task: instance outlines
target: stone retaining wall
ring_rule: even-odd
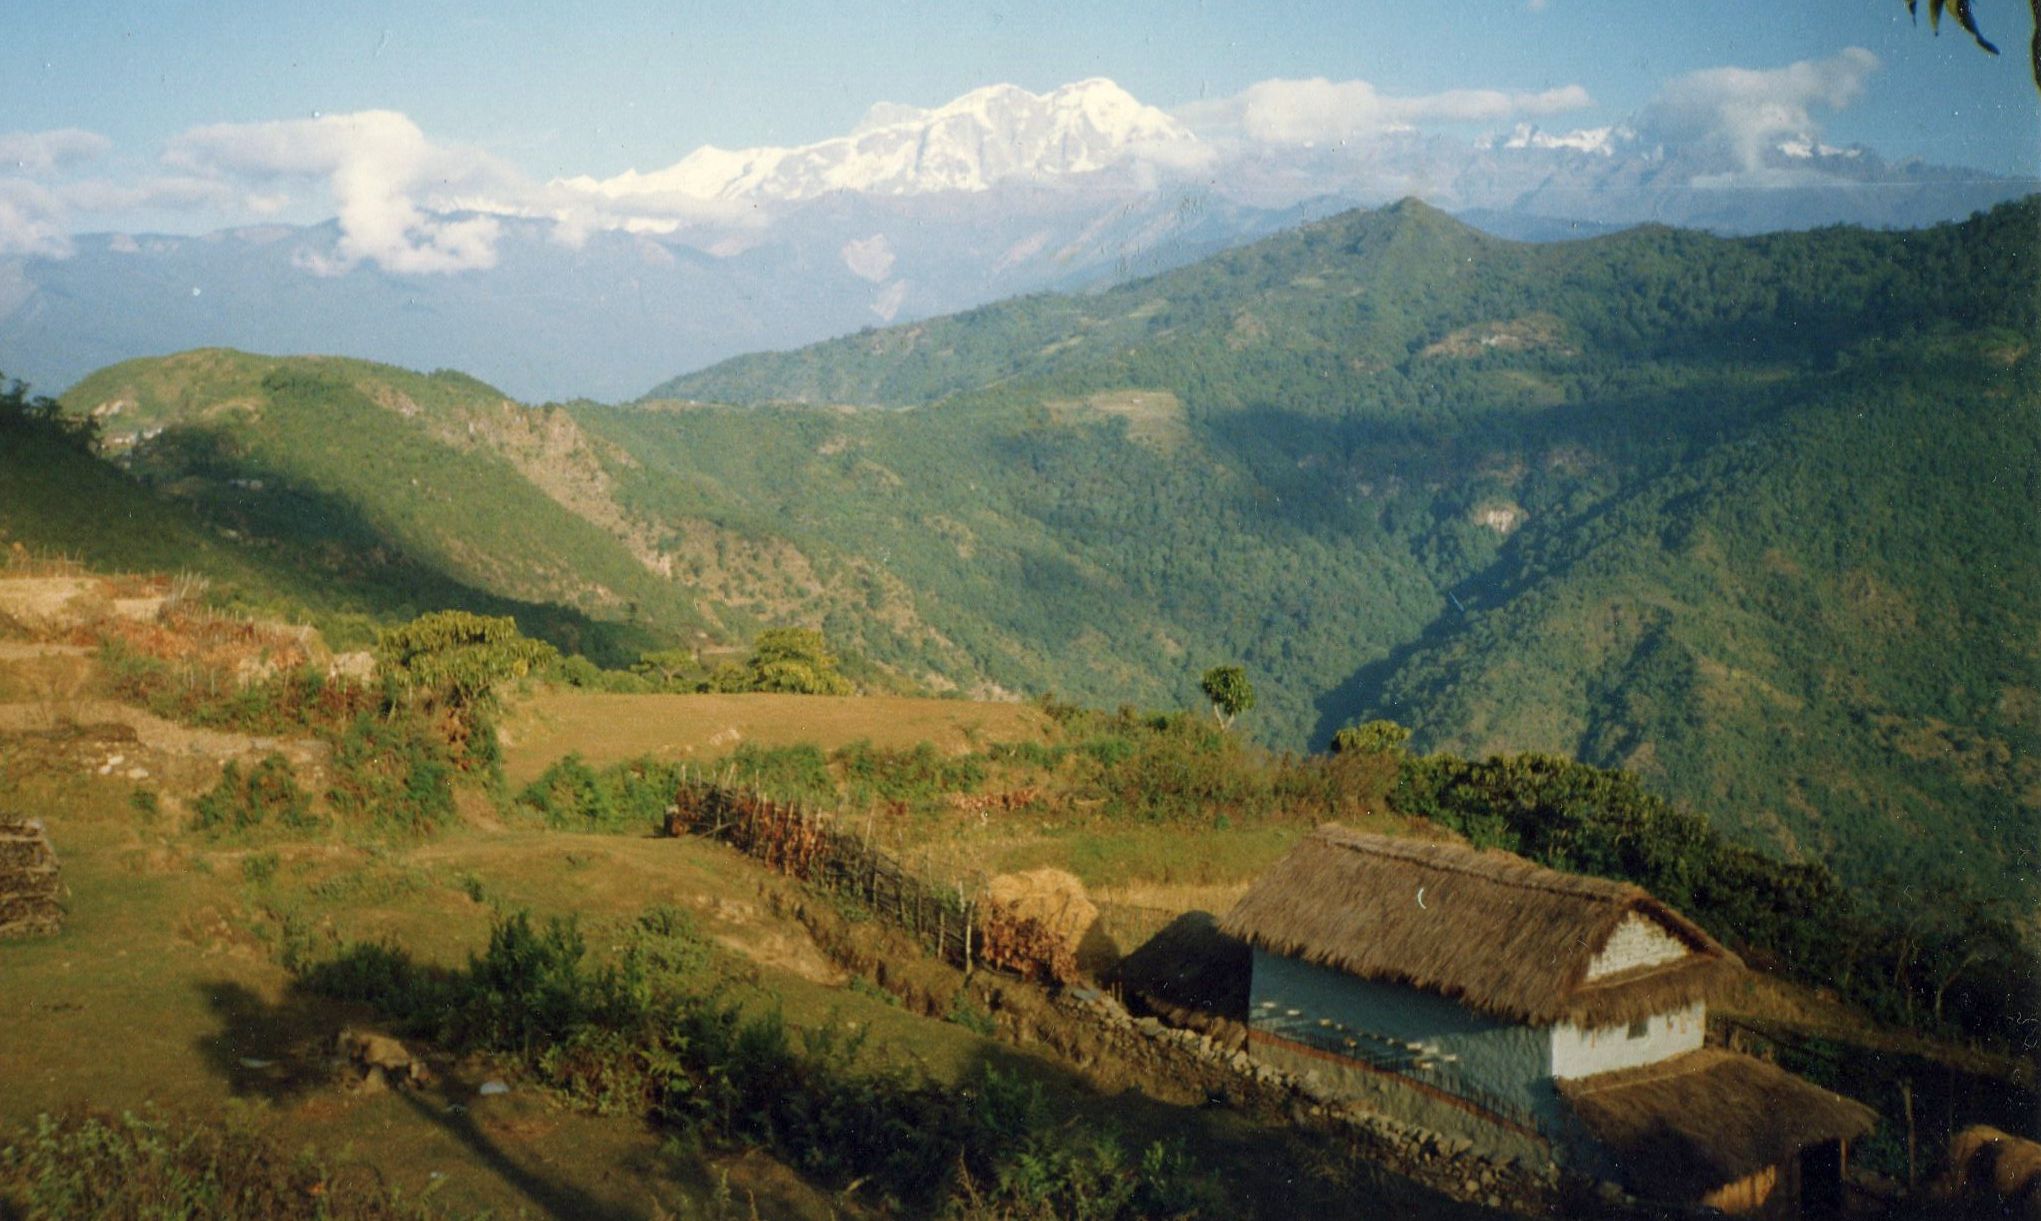
[[[60,901],[62,890],[57,861],[41,820],[0,814],[0,938],[48,935],[60,930],[63,913]]]

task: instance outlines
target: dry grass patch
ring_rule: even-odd
[[[1093,394],[1080,401],[1059,400],[1044,403],[1053,421],[1060,423],[1100,418],[1117,418],[1125,421],[1128,440],[1168,453],[1174,453],[1191,440],[1183,404],[1172,392],[1160,390],[1128,390]]]
[[[1034,705],[900,697],[837,697],[749,693],[744,694],[634,695],[550,689],[514,702],[503,718],[506,775],[514,786],[525,784],[566,754],[577,753],[595,767],[647,756],[662,760],[711,763],[724,759],[745,742],[768,748],[811,743],[826,751],[864,739],[881,748],[908,748],[925,741],[952,755],[996,743],[1039,740],[1047,721]]]

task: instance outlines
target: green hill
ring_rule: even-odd
[[[80,382],[62,400],[68,414],[97,421],[101,450],[121,468],[67,476],[43,507],[9,506],[23,536],[76,550],[95,563],[125,563],[128,552],[166,568],[203,568],[212,554],[220,574],[246,593],[302,607],[342,639],[359,640],[372,625],[448,606],[517,615],[527,627],[567,647],[624,660],[646,645],[697,626],[700,619],[614,537],[547,494],[483,437],[482,421],[535,414],[463,374],[420,375],[364,362],[326,358],[269,358],[219,349],[114,365]],[[129,547],[130,522],[177,523],[198,549]],[[143,505],[110,520],[79,480],[118,489],[113,504]],[[90,524],[66,530],[52,516]]]
[[[1627,768],[1767,850],[1826,858],[1860,879],[1886,867],[1947,868],[2002,894],[2030,895],[2041,786],[2037,780],[2035,436],[2041,202],[2031,200],[1940,229],[1900,234],[1840,229],[1732,240],[1651,227],[1576,243],[1528,246],[1486,237],[1418,203],[1337,217],[1163,276],[1088,296],[1040,297],[728,364],[670,383],[643,405],[524,407],[457,373],[421,375],[350,361],[199,352],[112,367],[67,394],[150,495],[317,595],[368,614],[508,599],[536,632],[616,661],[653,641],[738,639],[762,624],[805,623],[910,684],[1160,706],[1199,706],[1198,675],[1217,663],[1245,664],[1261,697],[1240,728],[1282,748],[1319,748],[1348,720],[1385,715],[1415,726],[1421,748],[1551,751]]]
[[[1711,812],[1750,843],[1833,860],[1851,873],[1935,864],[2029,894],[2041,799],[2034,768],[2037,617],[2023,591],[2041,587],[2035,518],[2034,356],[2041,205],[2031,199],[1941,230],[1885,234],[1845,228],[1734,241],[1652,227],[1577,243],[1528,247],[1485,237],[1418,203],[1336,218],[1151,280],[1087,297],[1036,297],[785,353],[750,356],[663,385],[654,397],[766,404],[743,409],[585,410],[581,419],[641,458],[667,489],[712,483],[750,519],[873,557],[906,578],[924,614],[1000,682],[1103,700],[1195,704],[1195,674],[1216,661],[1244,660],[1263,691],[1251,728],[1277,744],[1319,746],[1349,718],[1385,715],[1414,724],[1422,747],[1547,750],[1640,770],[1661,791]],[[857,404],[918,411],[819,411],[778,404]],[[658,490],[628,487],[655,516]]]

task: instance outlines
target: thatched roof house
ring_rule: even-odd
[[[1627,1182],[1642,1194],[1740,1212],[1772,1211],[1839,1193],[1845,1146],[1875,1122],[1870,1110],[1747,1057],[1706,1045],[1706,1003],[1744,970],[1739,959],[1684,916],[1637,886],[1556,872],[1507,853],[1326,828],[1308,837],[1261,878],[1218,927],[1250,947],[1249,1041],[1258,1057],[1411,1122],[1464,1136],[1502,1156],[1551,1156]]]
[[[1876,1113],[1860,1103],[1819,1088],[1772,1065],[1724,1049],[1706,1048],[1660,1063],[1560,1083],[1559,1089],[1594,1136],[1630,1172],[1668,1195],[1697,1198],[1775,1167],[1790,1164],[1802,1149],[1839,1139],[1854,1140],[1875,1127]]]
[[[1497,1018],[1532,1024],[1613,1025],[1704,999],[1743,969],[1740,960],[1689,920],[1635,885],[1557,872],[1507,853],[1327,828],[1317,831],[1267,873],[1222,922],[1221,930],[1258,948],[1366,979],[1399,983],[1442,995]],[[1618,932],[1634,921],[1644,921],[1685,947],[1684,955],[1648,958],[1627,970],[1597,971],[1598,956]]]

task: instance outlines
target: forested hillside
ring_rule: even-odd
[[[1416,203],[1338,217],[1155,279],[1088,296],[1028,298],[954,317],[731,363],[665,386],[663,401],[524,407],[459,374],[416,375],[355,362],[202,352],[114,367],[65,395],[146,488],[273,559],[377,591],[388,606],[511,600],[529,629],[616,663],[653,644],[728,642],[772,623],[821,626],[840,649],[910,685],[1172,707],[1201,706],[1197,676],[1214,664],[1244,664],[1261,698],[1236,729],[1282,747],[1319,749],[1349,720],[1385,715],[1416,727],[1419,748],[1548,751],[1632,769],[1754,846],[1832,859],[1859,880],[1896,864],[1963,875],[2002,895],[2032,894],[2030,849],[2041,837],[2037,728],[2036,354],[2041,204],[2031,200],[1943,229],[1896,234],[1839,229],[1731,241],[1656,227],[1544,247],[1488,238]]]
[[[805,428],[770,464],[798,478],[744,481],[756,512],[909,567],[934,622],[961,632],[995,673],[1092,697],[1194,702],[1193,675],[1214,660],[1244,660],[1266,693],[1253,729],[1280,743],[1319,746],[1349,718],[1388,715],[1416,726],[1419,745],[1472,752],[1537,748],[1633,769],[1755,844],[1834,859],[1858,876],[1891,865],[1990,874],[1994,887],[2026,890],[2041,828],[2032,589],[2040,587],[2034,371],[2041,208],[2031,199],[1953,227],[1900,235],[1844,229],[1734,241],[1651,227],[1573,244],[1532,247],[1490,239],[1416,203],[1334,219],[1149,281],[1089,297],[1039,297],[788,353],[747,357],[661,387],[662,397],[920,407],[909,413],[710,412],[590,413],[638,454],[706,455]]]

